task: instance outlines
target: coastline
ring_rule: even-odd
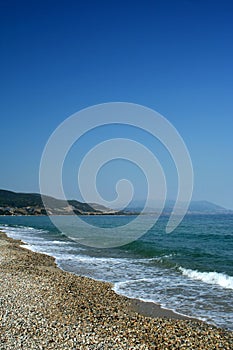
[[[164,309],[153,303],[149,303],[134,299],[129,299],[114,292],[110,283],[97,281],[86,277],[78,276],[60,269],[56,264],[54,258],[44,254],[36,253],[22,247],[23,242],[8,238],[4,233],[0,233],[0,262],[1,328],[0,337],[2,349],[131,349],[175,349],[180,344],[183,349],[215,349],[223,345],[225,349],[231,349],[233,345],[233,333],[175,313],[171,310]]]

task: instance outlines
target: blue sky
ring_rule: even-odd
[[[122,101],[141,104],[156,110],[164,116],[176,127],[188,147],[193,163],[195,179],[194,199],[205,199],[233,209],[233,97],[233,5],[232,1],[123,1],[0,1],[0,75],[1,159],[0,188],[29,192],[39,192],[38,177],[40,158],[47,139],[56,127],[70,115],[85,107],[105,102]],[[176,184],[175,168],[161,147],[146,135],[124,128],[104,130],[104,128],[83,139],[80,145],[72,149],[65,165],[67,195],[78,198],[72,157],[76,160],[98,141],[106,139],[108,135],[137,138],[147,146],[156,148],[167,176],[169,197],[174,197]],[[100,191],[109,198],[113,195],[110,184],[124,169],[135,176],[138,199],[144,195],[139,188],[144,188],[142,174],[123,164],[107,166],[99,180]]]

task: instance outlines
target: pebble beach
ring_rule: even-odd
[[[211,349],[233,349],[233,333],[229,331],[209,325],[200,321],[186,318],[167,310],[118,295],[112,289],[112,285],[63,271],[56,266],[54,258],[43,254],[32,252],[22,246],[22,242],[8,238],[4,233],[0,233],[0,350],[37,349],[68,349],[72,350],[91,349]]]

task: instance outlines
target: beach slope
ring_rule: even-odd
[[[153,308],[152,317],[146,317],[142,315],[148,307],[138,302],[115,294],[111,284],[100,282],[84,277],[80,277],[61,270],[57,267],[53,258],[46,255],[32,252],[22,247],[22,242],[10,239],[4,234],[0,233],[0,350],[37,349],[67,349],[71,350],[92,349],[220,349],[229,350],[233,348],[233,333],[201,322],[188,319],[178,319],[177,315],[159,308]],[[142,314],[135,312],[139,310]]]

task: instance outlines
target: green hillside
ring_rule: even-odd
[[[4,190],[0,190],[0,206],[2,209],[6,208],[10,208],[14,211],[15,208],[20,209],[24,209],[29,207],[32,209],[37,209],[37,213],[39,213],[38,210],[39,209],[43,211],[43,215],[45,213],[44,209],[44,205],[40,194],[36,193],[18,193],[11,191]],[[93,208],[90,205],[74,200],[63,201],[52,197],[46,196],[46,206],[52,213],[61,214],[69,214],[68,208],[70,204],[73,210],[76,214],[88,213],[100,213],[100,211]],[[18,212],[22,214],[22,211]]]

